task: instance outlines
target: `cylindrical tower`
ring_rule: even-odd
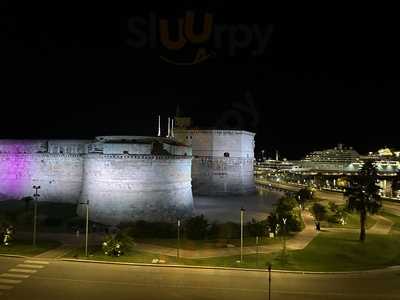
[[[255,134],[250,132],[237,130],[213,130],[191,129],[176,129],[176,137],[179,141],[192,147],[193,158],[192,167],[193,191],[193,195],[211,195],[215,196],[236,195],[242,195],[255,193],[256,189],[254,179],[254,160]]]
[[[89,200],[90,220],[109,225],[116,225],[120,223],[139,220],[156,221],[174,221],[179,218],[191,215],[193,207],[193,200],[191,186],[191,162],[192,158],[191,148],[170,139],[158,137],[98,137],[96,142],[90,145],[84,161],[84,168],[83,185],[80,203],[85,203]],[[78,213],[83,216],[84,211],[84,204],[78,207]]]

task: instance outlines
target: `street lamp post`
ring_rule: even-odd
[[[34,201],[34,210],[33,227],[33,247],[36,247],[37,233],[37,203],[40,196],[40,195],[38,192],[38,190],[42,187],[34,185],[33,188],[35,191],[34,195],[33,195],[35,200]]]
[[[182,220],[178,219],[177,224],[177,259],[181,258],[180,257],[180,233],[181,221]]]
[[[241,211],[240,215],[241,229],[241,242],[240,257],[240,261],[242,264],[243,260],[243,229],[244,213],[245,209],[243,208],[241,208],[240,213]]]
[[[89,200],[85,201],[87,202],[80,203],[80,205],[86,205],[86,222],[85,239],[85,256],[88,257],[88,244],[89,226]]]
[[[259,254],[259,238],[260,237],[256,236],[256,265],[258,268]]]
[[[284,224],[283,229],[283,252],[285,255],[286,251],[286,226],[287,218],[283,218],[282,221],[283,219],[283,226]]]
[[[269,280],[268,291],[269,298],[268,296],[268,299],[270,300],[271,298],[271,276],[272,266],[270,262],[268,265]]]

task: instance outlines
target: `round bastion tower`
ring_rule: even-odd
[[[193,194],[203,196],[214,195],[212,196],[241,195],[256,193],[256,188],[254,178],[254,163],[255,133],[239,130],[223,130],[189,129],[180,128],[175,130],[175,135],[177,140],[187,145],[192,147],[193,158],[192,165]]]
[[[192,214],[193,204],[191,181],[191,172],[192,152],[190,147],[169,138],[157,137],[125,136],[105,136],[96,138],[96,141],[88,145],[87,152],[85,156],[83,170],[83,183],[78,215],[85,216],[85,203],[89,200],[90,220],[109,225],[116,225],[120,223],[139,220],[156,221],[172,221]]]

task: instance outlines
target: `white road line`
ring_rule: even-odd
[[[30,277],[30,275],[22,275],[18,274],[4,273],[5,274],[1,274],[0,277],[7,278],[14,278],[25,279]]]
[[[32,260],[27,260],[25,261],[24,262],[24,263],[31,264],[38,264],[47,265],[50,263],[46,261]]]
[[[13,289],[13,286],[5,285],[0,285],[0,290],[9,290]]]
[[[36,270],[19,269],[10,269],[9,272],[24,273],[35,273],[38,271]]]
[[[0,284],[17,284],[23,282],[20,280],[4,279],[2,279],[0,278]]]
[[[36,269],[40,269],[44,268],[44,266],[38,265],[32,265],[24,264],[20,264],[16,266],[19,268],[29,268]]]

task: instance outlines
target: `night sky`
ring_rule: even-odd
[[[0,138],[90,138],[97,135],[115,134],[147,135],[156,133],[156,118],[159,113],[165,118],[174,115],[177,106],[199,126],[248,129],[257,133],[257,151],[263,149],[272,154],[278,148],[287,158],[299,158],[309,151],[331,147],[340,142],[354,147],[361,152],[374,151],[383,146],[400,148],[398,103],[399,99],[399,48],[397,44],[398,26],[379,23],[349,22],[341,18],[323,18],[289,22],[275,19],[263,10],[255,8],[245,14],[240,7],[228,7],[228,2],[195,8],[190,1],[176,9],[165,5],[156,9],[125,7],[123,16],[105,15],[106,6],[101,13],[93,9],[90,13],[72,14],[77,7],[38,7],[36,2],[23,13],[12,13],[11,4],[0,4],[11,9],[8,15],[0,17],[0,42],[2,46],[2,75],[0,133]],[[200,45],[190,45],[182,50],[168,50],[163,45],[134,47],[127,42],[135,37],[129,26],[130,19],[140,17],[148,23],[151,15],[158,19],[167,19],[173,24],[189,10],[195,11],[197,31],[205,13],[211,13],[215,24],[233,29],[240,24],[246,24],[245,28],[272,29],[266,48],[259,56],[252,55],[258,44],[253,35],[249,45],[232,53],[232,43],[227,34],[223,35],[218,47],[213,39]],[[198,64],[181,66],[165,62],[160,56],[186,63],[200,47],[216,55]],[[146,25],[139,28],[150,38]]]

